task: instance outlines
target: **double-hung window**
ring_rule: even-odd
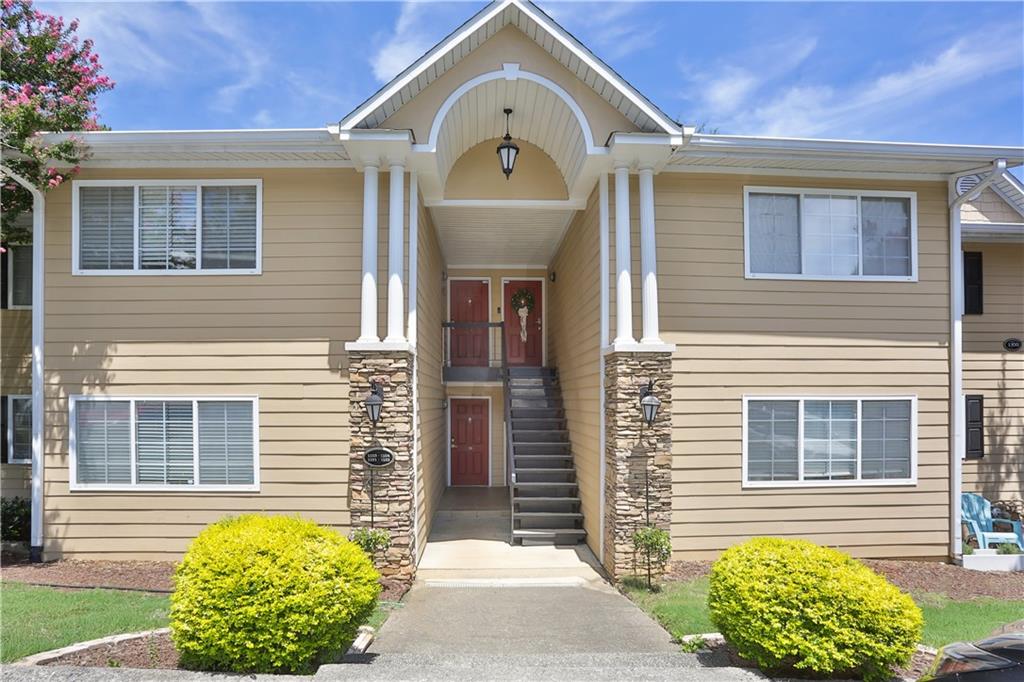
[[[162,181],[82,181],[73,182],[73,274],[259,274],[261,269],[262,185],[260,180]]]
[[[116,398],[75,396],[71,402],[71,455],[72,489],[152,489],[175,490],[206,489],[250,491],[259,488],[257,403],[255,398]]]
[[[1,255],[4,259],[4,270],[6,299],[3,307],[14,309],[21,309],[30,308],[32,304],[33,262],[33,247],[29,245],[16,245],[8,247],[7,253]]]
[[[743,480],[745,487],[845,485],[913,484],[916,480],[916,399],[912,397],[844,397],[744,397]]]
[[[917,239],[916,194],[912,192],[895,192],[746,187],[744,200],[745,270],[747,278],[917,281]]]
[[[30,396],[6,396],[3,401],[3,434],[6,450],[5,461],[9,463],[24,464],[32,463],[32,401]]]

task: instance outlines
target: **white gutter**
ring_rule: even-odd
[[[992,163],[989,174],[970,191],[957,197],[956,182],[958,177],[975,173],[968,172],[950,176],[948,183],[950,218],[949,252],[950,262],[950,437],[949,447],[950,485],[950,557],[955,561],[960,561],[962,553],[961,507],[962,475],[962,464],[965,454],[965,409],[963,397],[963,271],[961,207],[969,198],[975,196],[1002,175],[1006,168],[1006,159],[998,159]]]
[[[598,561],[604,566],[605,534],[606,426],[605,404],[606,400],[605,385],[605,355],[604,350],[609,344],[609,280],[610,276],[609,247],[608,173],[602,172],[599,178],[599,220],[600,244],[599,251],[600,263],[599,272],[600,281],[599,296],[600,300],[599,395],[599,492],[598,502],[599,514],[599,544]]]
[[[0,172],[10,177],[33,195],[33,236],[32,316],[32,429],[31,498],[31,516],[30,557],[33,562],[41,562],[43,547],[43,455],[44,409],[43,359],[44,345],[44,251],[45,195],[30,182],[4,165],[0,165]]]

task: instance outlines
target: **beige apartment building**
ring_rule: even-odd
[[[1015,348],[1024,334],[1024,188],[1006,169],[1024,162],[1020,148],[745,137],[702,133],[672,120],[531,2],[500,0],[482,10],[335,125],[317,129],[84,133],[91,155],[74,181],[37,198],[33,246],[15,246],[5,255],[2,366],[5,430],[2,494],[32,497],[34,546],[38,557],[176,559],[205,524],[242,512],[300,514],[346,532],[371,520],[391,530],[390,570],[413,573],[446,491],[474,487],[505,507],[509,543],[585,543],[614,576],[630,569],[632,533],[645,519],[645,478],[650,487],[652,523],[669,530],[678,559],[708,558],[753,535],[802,537],[864,557],[957,558],[961,548],[960,491],[978,491],[993,499],[1021,498],[1024,438],[1024,353]],[[638,401],[648,385],[661,404],[653,425],[644,425]],[[394,462],[373,470],[372,512],[367,449],[387,448]],[[371,422],[366,402],[375,391],[383,400],[379,421]]]

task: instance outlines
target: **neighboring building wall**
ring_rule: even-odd
[[[948,219],[945,183],[935,183],[663,173],[655,178],[661,332],[665,342],[679,344],[674,357],[673,430],[673,541],[676,559],[711,558],[733,544],[758,535],[796,536],[839,547],[857,556],[941,558],[948,554],[949,485],[948,444],[949,320]],[[743,185],[906,190],[917,191],[919,232],[919,282],[913,283],[762,280],[744,279]],[[743,395],[918,395],[918,484],[911,486],[870,486],[745,489],[741,488],[742,400]],[[639,272],[638,252],[634,251],[634,272]]]
[[[600,449],[600,397],[602,389],[600,371],[600,245],[598,192],[595,188],[588,201],[586,209],[576,214],[551,265],[557,279],[548,285],[548,342],[549,364],[558,370],[576,470],[588,544],[597,555],[599,549],[601,508]]]
[[[263,274],[259,276],[71,276],[71,187],[66,184],[47,195],[47,223],[45,557],[175,559],[204,526],[229,514],[252,512],[300,514],[343,531],[348,531],[349,431],[349,389],[345,343],[358,335],[363,177],[350,169],[221,169],[161,170],[85,171],[82,178],[263,178]],[[121,395],[260,395],[260,493],[129,492],[125,493],[68,492],[68,396],[75,393]],[[386,243],[386,217],[381,222],[381,243]]]
[[[1014,209],[992,189],[986,187],[977,199],[968,201],[962,206],[961,215],[963,222],[983,223],[1019,223],[1024,222],[1024,217]]]
[[[417,546],[421,555],[425,547],[437,506],[446,485],[446,413],[442,406],[445,394],[442,379],[442,338],[440,332],[445,309],[444,288],[442,281],[443,261],[437,234],[427,210],[420,206],[417,293],[417,363],[419,438],[417,494],[418,539]]]
[[[31,310],[20,309],[10,310],[0,310],[0,395],[30,395],[32,390],[31,381]],[[26,498],[30,496],[31,466],[27,464],[13,464],[1,463],[0,468],[0,496],[5,497],[21,497]],[[6,453],[2,453],[2,459],[6,461]],[[6,414],[3,420],[6,426]]]
[[[1024,352],[1009,353],[1003,349],[1003,341],[1009,337],[1024,338],[1024,243],[965,243],[964,251],[982,251],[983,275],[983,314],[964,316],[964,393],[969,394],[984,394],[986,456],[979,460],[966,460],[963,465],[963,491],[981,493],[991,500],[1004,499],[1022,499],[1024,493]]]

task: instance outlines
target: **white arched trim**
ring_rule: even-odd
[[[427,144],[413,145],[414,151],[436,153],[438,140],[445,118],[460,98],[474,88],[487,82],[502,79],[513,81],[520,79],[532,81],[551,91],[567,105],[581,127],[588,154],[607,154],[607,149],[603,147],[599,148],[594,145],[592,130],[584,112],[578,104],[561,86],[547,78],[538,74],[521,70],[518,64],[505,63],[502,70],[481,74],[464,83],[451,93],[438,110],[433,120]]]

